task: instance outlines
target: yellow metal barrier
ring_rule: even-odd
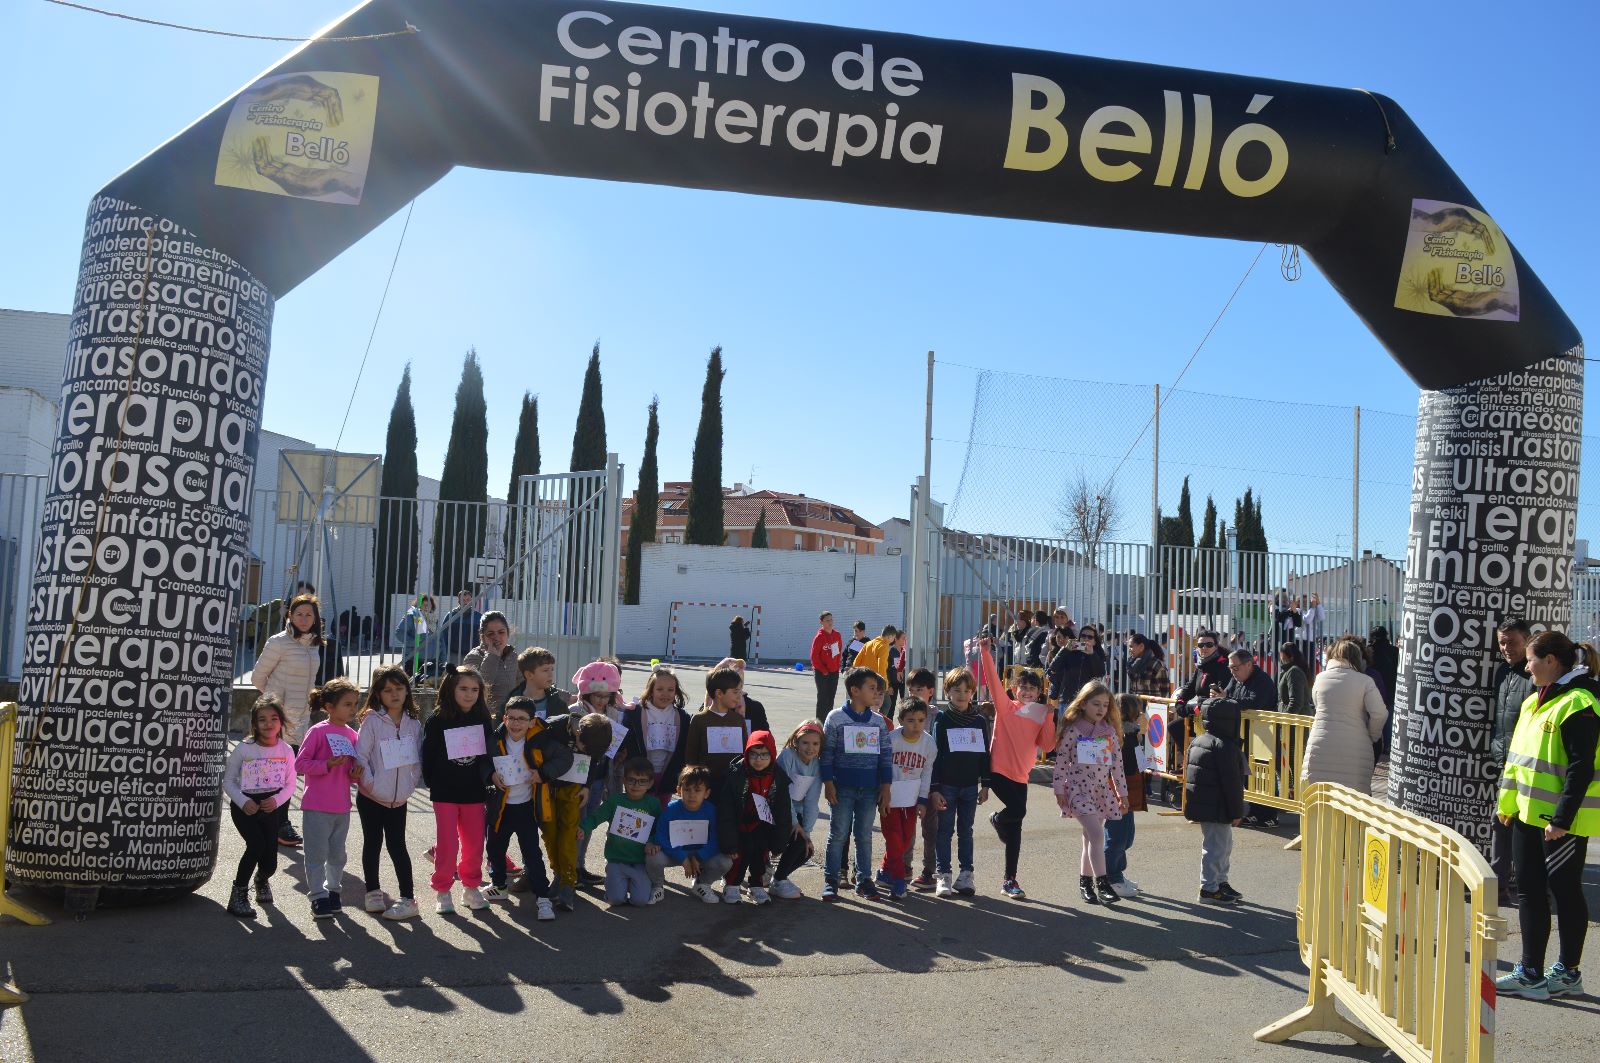
[[[15,738],[18,720],[16,703],[0,704],[0,882],[3,882],[6,850],[8,846],[11,802],[11,782],[15,752]],[[0,887],[0,916],[7,915],[31,925],[46,925],[51,921],[39,913],[13,900]],[[19,1004],[28,1000],[27,995],[10,984],[0,982],[0,1005]]]
[[[1505,925],[1496,915],[1498,882],[1483,856],[1459,833],[1338,784],[1319,782],[1303,793],[1303,855],[1297,922],[1301,955],[1311,974],[1307,1006],[1254,1034],[1256,1040],[1277,1043],[1304,1031],[1336,1031],[1368,1046],[1386,1045],[1401,1058],[1416,1063],[1493,1063],[1495,942],[1505,935]],[[1354,1023],[1334,1009],[1337,1002],[1357,1019]]]
[[[1245,798],[1249,802],[1298,814],[1302,812],[1300,772],[1313,717],[1265,710],[1246,710],[1241,713],[1242,739],[1248,766]],[[1183,719],[1183,727],[1176,727],[1168,711],[1169,742],[1182,742],[1177,773],[1152,769],[1150,774],[1183,786],[1182,766],[1188,743],[1197,734],[1204,733],[1203,723],[1196,714]],[[1140,700],[1148,705],[1176,705],[1175,699],[1140,695]],[[1298,848],[1298,838],[1285,845],[1286,850]]]

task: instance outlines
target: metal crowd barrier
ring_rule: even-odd
[[[15,738],[18,722],[17,705],[13,703],[0,704],[0,886],[4,881],[5,858],[9,837],[11,798],[11,784],[15,752]],[[50,919],[12,899],[0,887],[0,916],[10,916],[22,922],[36,926],[49,924]],[[28,1000],[28,995],[9,983],[0,982],[0,1006],[19,1004]]]
[[[1300,771],[1313,717],[1265,710],[1246,710],[1241,714],[1243,747],[1247,757],[1246,801],[1296,814],[1302,814]],[[1168,760],[1176,766],[1172,771],[1152,765],[1147,774],[1175,784],[1182,791],[1184,781],[1183,768],[1189,740],[1205,730],[1199,716],[1191,715],[1181,721],[1174,720],[1170,707],[1164,717],[1168,730],[1170,748],[1177,748],[1177,756]],[[1148,705],[1174,706],[1179,703],[1174,699],[1139,694],[1141,701]],[[1286,849],[1298,848],[1299,838],[1286,845]]]
[[[1384,1045],[1411,1063],[1492,1063],[1494,1047],[1496,941],[1505,936],[1505,923],[1496,916],[1498,885],[1492,870],[1473,844],[1454,831],[1338,784],[1319,782],[1303,793],[1304,842],[1297,926],[1301,955],[1311,974],[1307,1006],[1255,1033],[1256,1040],[1275,1044],[1307,1030],[1338,1032],[1368,1046]],[[1357,1021],[1353,1022],[1335,1010],[1341,1004]]]

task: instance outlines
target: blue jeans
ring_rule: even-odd
[[[973,828],[979,788],[976,784],[963,787],[941,784],[937,789],[944,799],[945,807],[939,814],[936,846],[937,872],[942,875],[950,875],[952,834],[957,836],[960,870],[970,872],[973,868]]]
[[[879,792],[878,788],[836,787],[837,805],[832,807],[825,865],[825,881],[837,885],[846,846],[853,831],[855,841],[857,873],[863,882],[870,879],[872,865],[872,828],[876,818]]]
[[[1105,857],[1107,877],[1110,882],[1117,883],[1124,881],[1127,864],[1127,852],[1133,845],[1135,834],[1135,821],[1133,812],[1129,811],[1124,813],[1120,819],[1107,821],[1105,828]]]

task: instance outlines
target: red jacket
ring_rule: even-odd
[[[811,665],[817,674],[834,674],[839,673],[842,659],[842,636],[837,630],[825,631],[819,628],[813,639],[811,646]]]

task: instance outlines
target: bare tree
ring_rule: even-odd
[[[1091,562],[1097,562],[1099,547],[1115,534],[1120,527],[1121,517],[1116,497],[1112,492],[1109,484],[1098,487],[1092,486],[1081,469],[1064,489],[1057,508],[1058,528],[1065,537],[1082,543]]]

